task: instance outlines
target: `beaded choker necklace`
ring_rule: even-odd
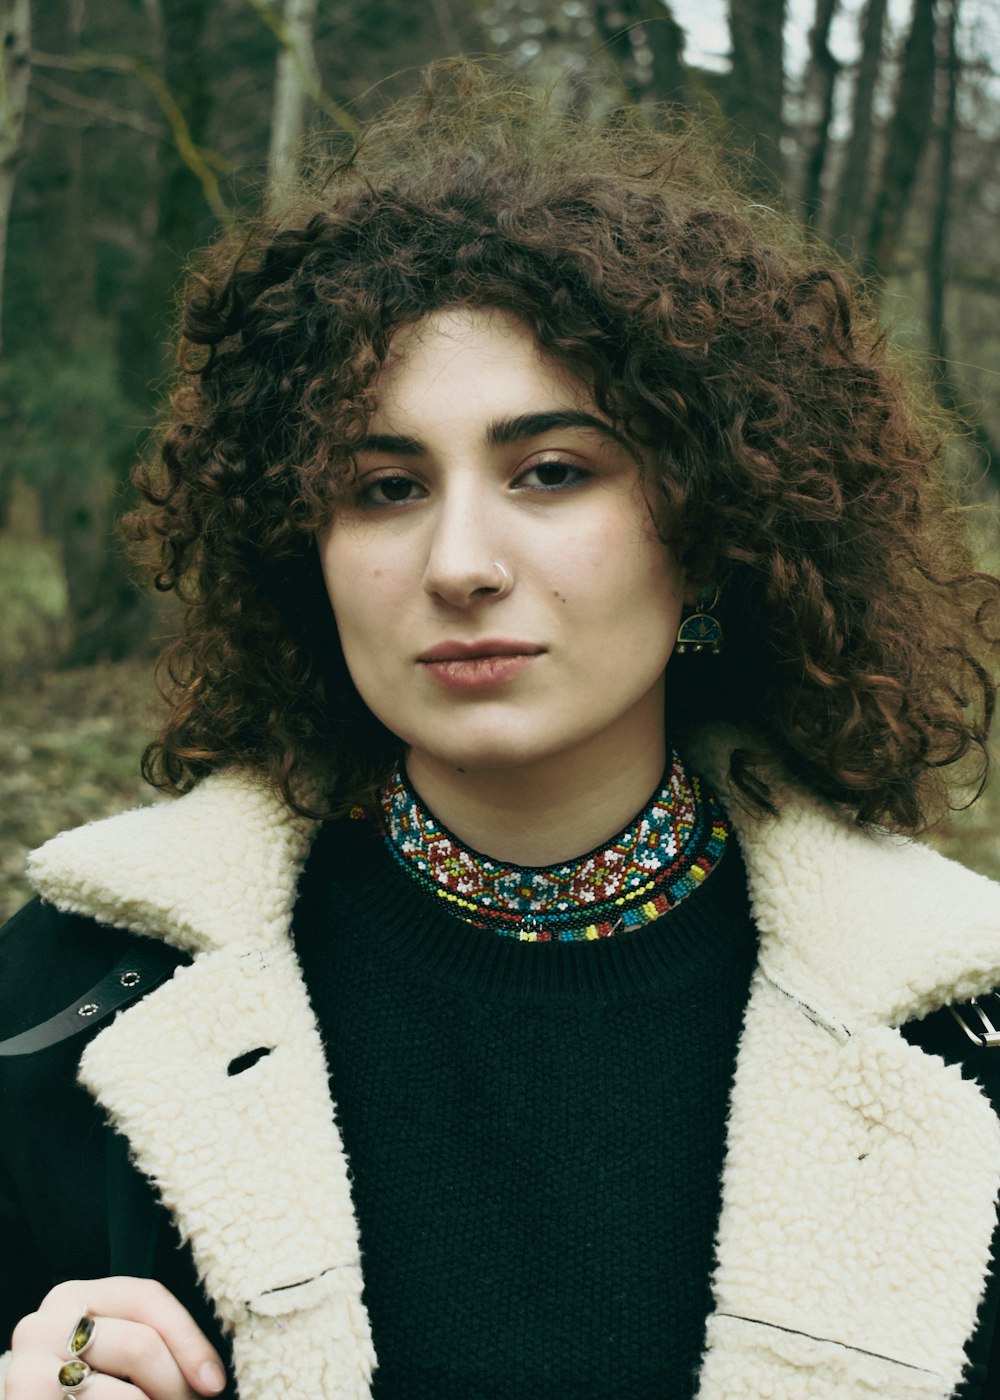
[[[551,867],[521,867],[494,860],[462,844],[427,810],[399,770],[380,796],[385,841],[394,858],[427,896],[442,901],[449,912],[468,923],[526,941],[578,941],[602,938],[658,919],[699,886],[721,858],[729,835],[728,821],[716,798],[674,753],[660,788],[645,809],[614,839],[588,854]]]

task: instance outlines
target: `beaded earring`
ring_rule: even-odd
[[[710,650],[714,654],[719,654],[723,640],[723,633],[720,621],[711,613],[718,601],[720,589],[709,585],[699,590],[698,599],[693,612],[681,622],[676,641],[676,651],[683,655],[689,648],[695,652]]]

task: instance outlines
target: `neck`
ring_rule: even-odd
[[[567,861],[602,844],[623,829],[656,791],[666,762],[666,744],[661,734],[658,741],[628,755],[607,750],[601,754],[560,753],[539,763],[515,767],[463,770],[437,762],[423,753],[412,752],[407,759],[407,776],[416,793],[442,824],[470,848],[496,860],[516,865],[547,866]]]

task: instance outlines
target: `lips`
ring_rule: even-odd
[[[417,659],[434,682],[445,689],[458,692],[487,691],[512,681],[535,664],[535,659],[544,652],[544,648],[528,642],[506,638],[486,638],[475,642],[443,642],[422,653]]]
[[[428,664],[440,662],[477,660],[496,657],[531,656],[541,654],[545,648],[524,641],[500,638],[488,638],[473,642],[447,641],[430,648],[417,657],[418,662]]]

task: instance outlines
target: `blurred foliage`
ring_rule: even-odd
[[[75,327],[75,343],[20,348],[0,359],[0,429],[3,433],[3,456],[0,466],[0,538],[7,559],[0,572],[0,684],[9,685],[33,658],[42,663],[117,659],[143,647],[149,610],[127,579],[123,550],[114,537],[114,517],[121,510],[123,477],[135,457],[142,416],[123,390],[110,326],[90,318]],[[32,528],[26,537],[23,520],[13,505],[19,493],[29,492],[38,503]],[[39,600],[37,627],[28,616],[32,598]]]
[[[57,546],[42,535],[39,496],[21,480],[12,483],[8,511],[8,526],[0,534],[0,661],[0,671],[8,687],[27,680],[41,656],[57,657],[61,653],[68,602],[67,589]]]
[[[139,414],[122,391],[110,330],[96,321],[77,327],[77,343],[67,348],[50,343],[36,344],[0,358],[0,429],[4,438],[5,472],[19,475],[50,502],[66,478],[76,481],[111,473],[111,463],[134,448]]]

